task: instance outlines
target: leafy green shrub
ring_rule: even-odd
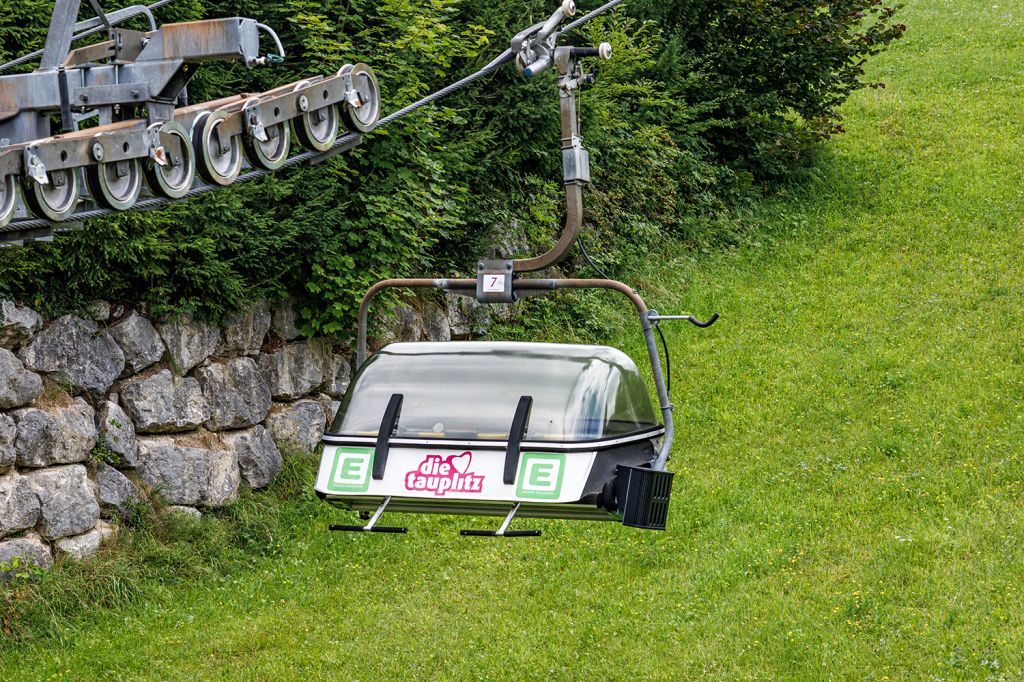
[[[652,76],[665,85],[665,95],[674,100],[701,105],[700,124],[705,126],[702,138],[712,146],[718,158],[734,169],[748,171],[760,179],[780,179],[814,143],[842,131],[839,107],[852,92],[866,85],[862,80],[864,61],[901,36],[906,27],[894,21],[895,7],[884,7],[881,0],[834,0],[826,2],[723,0],[687,0],[683,1],[637,0],[637,14],[663,28],[666,39]]]

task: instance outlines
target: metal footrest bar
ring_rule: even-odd
[[[345,525],[333,524],[329,526],[329,531],[356,532],[400,533],[407,533],[407,528],[401,527],[375,526],[391,499],[390,495],[384,499],[373,515],[365,526],[353,525]]]
[[[464,529],[460,530],[460,535],[470,537],[534,537],[542,535],[540,530],[525,530],[517,531],[508,529],[512,521],[520,507],[521,503],[516,502],[497,531]]]

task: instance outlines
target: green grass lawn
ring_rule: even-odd
[[[908,0],[906,38],[872,64],[869,72],[889,87],[858,93],[846,107],[848,134],[833,144],[810,178],[757,209],[744,246],[697,258],[683,252],[653,267],[637,285],[661,311],[722,312],[723,320],[709,331],[671,327],[679,437],[674,454],[675,487],[669,531],[659,534],[609,524],[521,522],[544,530],[542,539],[464,539],[456,532],[477,520],[393,515],[390,521],[412,527],[409,536],[330,535],[325,526],[346,516],[315,501],[308,484],[282,483],[302,492],[275,502],[274,495],[247,499],[240,514],[270,515],[275,523],[252,523],[254,555],[247,561],[139,580],[128,601],[67,619],[54,612],[50,636],[0,650],[0,679],[273,679],[314,677],[349,679],[726,679],[1017,680],[1024,672],[1024,206],[1024,5],[1006,0]],[[622,319],[626,346],[641,359],[640,335]],[[112,582],[112,574],[88,566],[62,568]],[[310,466],[295,465],[291,477],[311,479]],[[117,551],[94,562],[117,564]]]

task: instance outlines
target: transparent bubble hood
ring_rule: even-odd
[[[506,440],[521,396],[532,396],[533,404],[525,440],[567,442],[621,437],[660,426],[646,386],[634,362],[620,350],[601,346],[510,342],[447,342],[439,343],[395,343],[373,355],[356,374],[328,434],[346,436],[376,436],[390,397],[397,393],[404,396],[395,438]]]

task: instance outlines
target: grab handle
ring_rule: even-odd
[[[718,312],[714,312],[708,320],[703,321],[692,315],[649,315],[648,319],[653,321],[668,320],[685,320],[700,328],[707,328],[711,326],[718,320],[720,316]]]

